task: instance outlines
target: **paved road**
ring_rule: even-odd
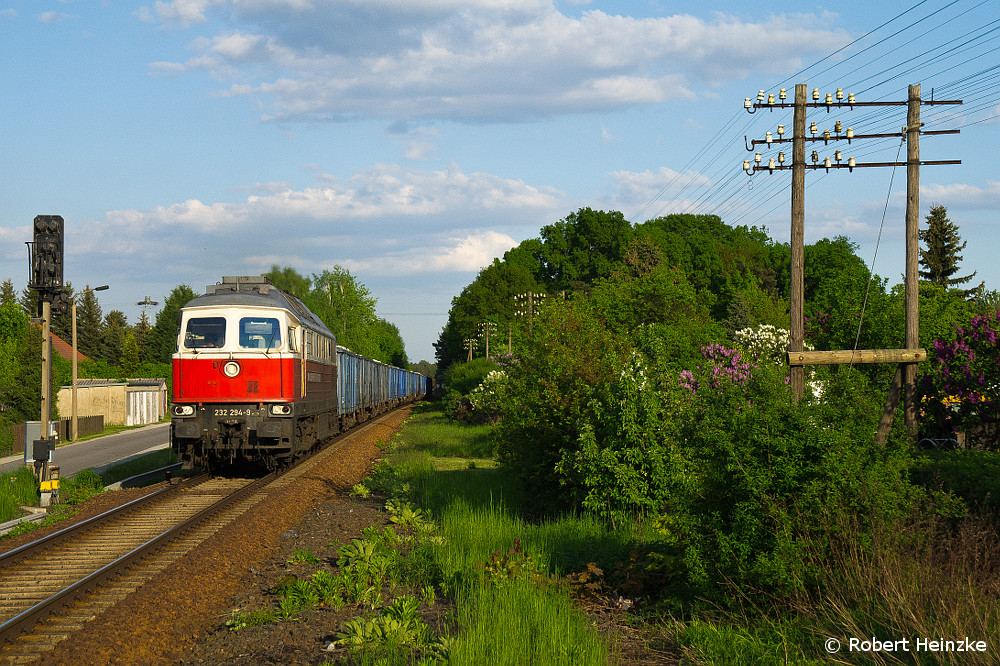
[[[123,461],[136,455],[167,447],[169,443],[169,423],[161,423],[103,436],[75,443],[60,446],[55,450],[53,462],[60,467],[60,476],[69,477],[86,468],[102,468],[110,464]],[[23,465],[23,453],[12,457],[0,458],[0,470],[5,471],[18,468]]]

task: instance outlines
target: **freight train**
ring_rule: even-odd
[[[181,309],[176,353],[172,356],[173,398],[171,405],[171,445],[186,469],[197,467],[213,470],[249,462],[273,470],[283,467],[325,440],[398,405],[429,395],[432,381],[426,376],[363,357],[338,344],[333,332],[298,299],[274,286],[266,277],[224,277],[221,283],[207,287],[205,295],[194,298]]]

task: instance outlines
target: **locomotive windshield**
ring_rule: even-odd
[[[191,349],[222,347],[225,342],[226,322],[223,317],[203,317],[188,319],[184,340],[184,346]]]
[[[278,319],[263,317],[245,317],[240,319],[239,330],[239,343],[242,348],[263,349],[273,349],[281,345],[281,329]]]

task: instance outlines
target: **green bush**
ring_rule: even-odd
[[[594,410],[602,401],[604,395],[619,376],[627,351],[620,338],[614,335],[595,313],[590,303],[580,297],[549,305],[535,316],[534,335],[521,352],[518,361],[507,370],[511,395],[505,405],[499,425],[497,454],[499,461],[525,483],[527,492],[538,497],[537,506],[558,509],[577,504],[579,499],[569,477],[558,469],[563,450],[574,449],[586,424],[594,419]]]
[[[705,391],[698,391],[691,405],[679,414],[676,439],[668,444],[673,457],[668,473],[669,483],[664,509],[671,522],[667,535],[682,551],[689,581],[700,585],[728,580],[740,584],[794,590],[810,583],[816,572],[807,567],[804,553],[807,548],[822,550],[822,543],[843,517],[857,514],[863,536],[876,521],[891,524],[909,515],[914,490],[906,480],[908,458],[903,438],[895,436],[885,448],[874,445],[878,411],[870,409],[871,399],[861,375],[844,371],[831,377],[828,403],[794,404],[781,368],[764,367],[751,372],[745,382],[722,382]]]
[[[488,358],[480,357],[465,363],[455,363],[449,366],[443,373],[442,381],[446,391],[456,391],[461,395],[466,395],[482,383],[483,379],[491,372],[499,369],[498,365]]]
[[[101,477],[91,469],[85,469],[70,478],[61,481],[61,495],[65,503],[69,505],[78,504],[104,491],[104,485]]]
[[[954,451],[922,451],[915,457],[910,474],[913,482],[934,491],[949,492],[962,499],[970,509],[988,509],[994,511],[1000,510],[1000,453],[988,451],[958,450]]]
[[[699,366],[677,374],[675,359],[655,326],[636,336],[642,350],[625,352],[581,303],[552,310],[562,329],[543,327],[539,338],[546,355],[524,359],[513,371],[517,395],[501,426],[503,461],[522,475],[537,494],[547,491],[564,505],[590,510],[618,525],[657,518],[665,542],[659,557],[679,561],[688,584],[705,591],[724,581],[781,589],[796,589],[808,584],[812,575],[801,553],[825,539],[825,530],[842,516],[857,512],[863,521],[896,519],[908,514],[914,489],[907,481],[908,458],[899,425],[886,448],[873,443],[882,399],[871,392],[864,376],[856,372],[830,373],[824,400],[794,403],[783,365],[746,363],[737,352],[717,344],[704,346]]]

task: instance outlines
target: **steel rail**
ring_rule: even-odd
[[[170,485],[124,504],[35,540],[4,553],[0,554],[0,571],[44,549],[68,540],[76,535],[95,528],[140,509],[156,500],[162,499],[167,494],[202,478],[198,476],[189,480],[188,484]]]
[[[152,554],[160,547],[180,536],[274,480],[276,474],[272,473],[237,490],[109,563],[0,625],[0,644],[16,641],[23,632],[28,631],[49,615],[68,605],[82,594],[92,591],[103,583]],[[116,512],[112,510],[98,517]],[[70,527],[60,533],[69,532]],[[134,501],[125,506],[134,505]]]

